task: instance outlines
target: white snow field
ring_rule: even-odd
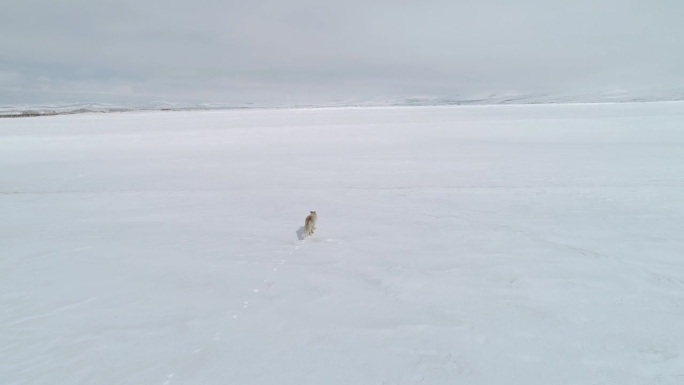
[[[304,109],[91,114],[0,120],[0,385],[213,385],[584,384],[684,384],[684,102],[629,104]],[[310,209],[318,212],[317,232],[301,241],[297,236]]]

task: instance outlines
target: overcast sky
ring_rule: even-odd
[[[163,100],[182,102],[312,102],[348,98],[369,98],[405,96],[469,97],[500,93],[570,92],[640,88],[670,88],[684,85],[684,0],[339,0],[239,0],[20,0],[3,2],[0,14],[0,104],[75,102],[142,103]]]

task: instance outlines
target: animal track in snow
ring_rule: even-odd
[[[258,287],[252,289],[252,293],[259,294],[269,289],[273,285],[273,281],[267,278],[262,280],[263,284]],[[273,273],[279,270],[279,266],[285,265],[287,261],[285,259],[281,259],[275,263],[278,264],[272,268]],[[173,373],[168,375],[163,385],[171,385],[175,373]],[[215,342],[219,342],[222,337],[222,332],[216,332],[212,339]],[[292,255],[300,248],[296,244],[293,249],[291,249],[286,253]],[[242,309],[248,309],[250,304],[246,299],[242,304]],[[231,320],[236,320],[240,315],[239,311],[231,316]],[[193,356],[201,353],[201,349],[197,348],[192,351]]]
[[[167,380],[164,383],[164,385],[170,385],[172,381],[173,376],[174,378],[175,373],[172,373],[167,376]]]

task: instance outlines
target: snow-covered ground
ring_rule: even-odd
[[[684,384],[684,102],[637,104],[317,109],[91,114],[0,120],[0,385],[46,384],[55,385],[196,385],[542,384]],[[310,239],[297,239],[308,210],[318,211],[318,231]]]

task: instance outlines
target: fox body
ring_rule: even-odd
[[[304,232],[307,235],[312,235],[314,232],[316,228],[317,216],[316,211],[310,211],[310,214],[306,217],[305,221]]]

